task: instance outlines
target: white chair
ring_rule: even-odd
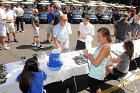
[[[118,84],[123,84],[123,88],[125,88],[124,83],[125,82],[131,82],[132,83],[135,90],[134,93],[138,93],[137,87],[136,86],[134,82],[134,80],[138,77],[136,76],[139,72],[140,74],[140,69],[136,69],[138,70],[135,70],[128,72],[126,76],[123,77],[118,79],[117,81],[121,82]],[[119,81],[123,80],[122,81],[122,82]]]

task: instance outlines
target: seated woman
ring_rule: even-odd
[[[133,42],[129,40],[130,41],[125,41],[123,47],[125,51],[120,55],[116,54],[113,50],[112,53],[113,53],[117,56],[119,57],[115,59],[114,58],[112,64],[108,66],[107,67],[107,73],[110,74],[108,73],[114,74],[112,75],[116,77],[116,79],[117,79],[121,77],[123,77],[127,74],[129,69],[130,61],[132,58],[134,51],[134,46]]]
[[[106,75],[106,68],[107,60],[109,59],[110,51],[110,42],[112,41],[110,36],[110,32],[108,28],[104,27],[101,27],[103,28],[98,29],[97,34],[99,44],[100,42],[100,47],[99,47],[96,49],[94,54],[92,54],[88,53],[88,50],[84,50],[84,54],[88,59],[91,63],[90,64],[90,69],[88,77],[89,78],[88,85],[89,83],[90,93],[102,93],[100,87],[103,82],[104,79]]]
[[[36,57],[35,57],[28,59],[25,64],[23,71],[19,75],[17,78],[17,80],[19,83],[19,87],[22,92],[23,93],[46,93],[43,89],[43,82],[46,78],[47,77],[45,73],[39,69],[39,64]]]

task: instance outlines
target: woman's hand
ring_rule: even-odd
[[[85,49],[84,48],[83,53],[87,58],[89,54],[88,55],[88,51],[89,50]]]
[[[88,59],[94,59],[92,54],[88,54]]]
[[[122,60],[119,58],[116,58],[112,59],[113,63],[118,63]]]
[[[80,35],[79,38],[84,39],[86,39],[86,36],[84,36]]]

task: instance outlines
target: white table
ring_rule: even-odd
[[[73,59],[71,58],[73,58],[78,55],[79,55],[79,52],[73,51],[74,52],[65,53],[61,54],[61,58],[63,63],[63,65],[61,69],[62,70],[56,71],[52,71],[48,69],[47,65],[48,61],[48,57],[45,58],[41,60],[39,60],[40,64],[40,69],[42,69],[47,75],[47,80],[44,81],[44,85],[46,85],[54,82],[63,81],[67,79],[73,77],[71,76],[76,76],[86,74],[88,74],[89,71],[88,66],[87,64],[77,65]],[[21,61],[16,61],[18,62],[14,62],[6,64],[7,68],[8,75],[7,76],[8,79],[7,79],[6,83],[0,85],[0,93],[21,93],[18,86],[18,82],[16,82],[16,77],[20,74],[22,70],[24,65],[23,65]],[[123,47],[123,43],[118,43],[120,44],[112,44],[111,46],[111,50],[116,51],[124,52],[122,51],[124,51],[122,45]],[[136,40],[135,42],[134,40],[135,50],[134,57],[137,57],[135,56],[140,55],[140,50],[139,46],[140,44],[140,40]],[[96,48],[91,49],[92,53],[94,53],[94,52]]]

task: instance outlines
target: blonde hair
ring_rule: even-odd
[[[62,14],[60,17],[61,21],[63,19],[68,19],[66,14]]]

